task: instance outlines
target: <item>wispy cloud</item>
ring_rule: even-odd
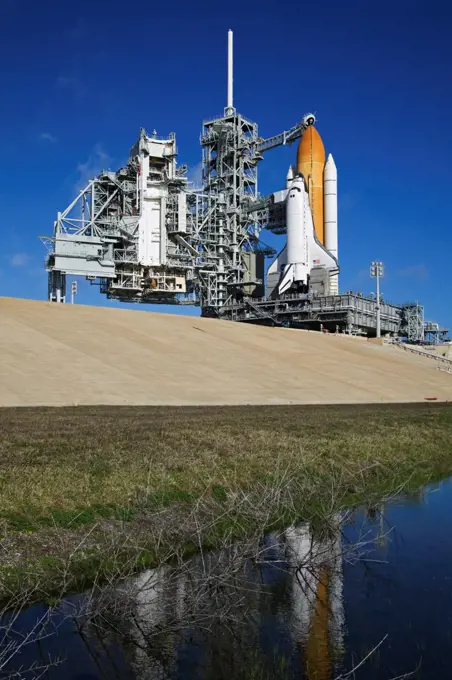
[[[71,94],[74,98],[79,100],[84,98],[86,94],[86,89],[83,83],[78,77],[74,76],[61,75],[56,78],[55,85],[58,89],[63,90]]]
[[[82,18],[81,19],[75,20],[75,24],[67,30],[67,35],[70,41],[74,42],[76,45],[85,39],[89,36],[90,30],[86,25],[86,21],[85,23]]]
[[[339,195],[339,210],[342,212],[351,212],[356,208],[359,203],[360,198],[358,194],[351,192],[341,192]]]
[[[429,271],[425,264],[418,264],[397,270],[397,276],[404,278],[409,278],[414,280],[418,282],[423,282],[427,280],[429,276]]]
[[[189,181],[193,184],[193,188],[197,189],[202,187],[202,163],[201,161],[188,169],[187,177]]]
[[[56,86],[63,89],[64,88],[71,87],[76,83],[76,79],[74,77],[60,76],[58,76],[55,82]]]
[[[104,151],[101,144],[97,143],[94,147],[86,161],[78,163],[77,168],[77,172],[78,176],[74,187],[78,192],[87,185],[89,181],[98,175],[103,170],[107,169],[111,163],[111,159],[107,152]]]
[[[369,268],[363,268],[357,271],[355,281],[361,283],[369,279]]]
[[[25,276],[31,279],[44,280],[47,275],[44,265],[43,258],[39,258],[24,251],[6,255],[2,258],[6,265],[3,269],[4,273],[9,266],[8,278],[14,280],[18,277],[22,279]],[[2,275],[2,271],[0,269],[0,279]]]
[[[55,136],[48,132],[43,132],[39,135],[39,139],[42,141],[47,141],[51,143],[55,143],[57,142],[57,138]]]
[[[15,267],[23,267],[30,263],[31,257],[27,253],[23,252],[13,254],[10,258],[9,261],[10,266]]]

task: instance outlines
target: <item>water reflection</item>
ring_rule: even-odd
[[[336,521],[334,526],[330,523],[327,530],[314,535],[307,525],[291,527],[280,535],[267,536],[262,545],[239,544],[230,549],[193,558],[189,563],[146,572],[114,592],[106,607],[104,601],[101,624],[96,620],[90,623],[115,632],[120,638],[137,678],[205,678],[258,677],[288,677],[288,668],[299,667],[298,677],[306,676],[310,680],[329,679],[343,648],[342,547],[340,522]]]
[[[73,641],[70,646],[85,649],[84,662],[94,677],[123,677],[127,675],[144,680],[156,680],[162,678],[249,678],[306,677],[310,680],[328,679],[340,658],[343,643],[342,562],[341,522],[338,516],[315,532],[307,525],[293,526],[281,533],[266,536],[264,540],[238,543],[219,551],[201,554],[190,560],[148,571],[118,586],[107,588],[87,598],[68,599],[48,622],[58,634],[52,639],[61,643],[71,630]],[[42,626],[46,633],[37,646],[47,659],[50,628]],[[61,675],[58,667],[49,669],[49,678],[69,677],[67,661]],[[33,651],[20,648],[17,658],[24,668],[25,657]]]
[[[422,678],[448,678],[452,654],[452,581],[449,570],[452,552],[447,510],[452,509],[452,484],[445,482],[419,499],[407,499],[344,518],[336,516],[320,527],[292,526],[285,531],[242,543],[153,570],[88,595],[68,598],[47,621],[45,607],[34,607],[19,616],[1,650],[9,649],[10,663],[0,668],[0,679],[16,668],[28,669],[32,663],[43,665],[58,656],[66,662],[48,669],[45,676],[51,680],[101,678],[200,680],[251,680],[303,678],[310,680],[332,680],[345,677],[381,640],[385,640],[356,673],[356,677],[370,679],[392,678],[409,672],[421,664]],[[42,635],[38,643],[22,644],[25,635],[39,618]],[[13,677],[39,677],[38,672],[23,673]],[[11,642],[21,646],[15,655]]]

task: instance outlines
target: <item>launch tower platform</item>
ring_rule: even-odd
[[[291,293],[274,300],[246,297],[241,302],[223,306],[221,318],[229,320],[256,324],[310,329],[373,336],[376,332],[376,299],[352,293],[339,295],[313,296],[309,294],[295,294]],[[383,334],[394,336],[409,335],[409,318],[405,308],[387,303],[381,303],[381,330]]]

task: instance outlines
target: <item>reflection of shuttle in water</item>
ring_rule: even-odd
[[[330,680],[334,661],[342,654],[343,642],[344,616],[342,588],[342,553],[341,536],[339,528],[326,538],[315,539],[306,524],[290,528],[285,533],[290,563],[295,572],[292,584],[292,599],[293,625],[296,641],[301,642],[305,652],[306,673],[309,680]]]
[[[274,584],[284,585],[284,602],[290,602],[290,612],[278,609],[276,630],[282,626],[291,635],[296,648],[301,644],[307,679],[312,680],[330,680],[332,670],[342,651],[343,622],[341,536],[338,522],[327,536],[314,536],[308,525],[291,526],[282,534],[267,536],[263,545],[255,545],[256,563],[251,560],[249,546],[231,545],[227,550],[213,551],[193,558],[179,567],[167,565],[137,576],[130,587],[134,604],[132,622],[136,647],[133,663],[139,677],[154,680],[175,669],[180,658],[186,656],[189,646],[199,662],[214,669],[218,653],[223,658],[231,658],[231,675],[247,661],[246,652],[251,642],[259,646],[259,616],[268,605],[268,598],[281,593],[280,587],[273,593],[271,589]],[[234,630],[233,641],[226,633],[232,624]],[[264,662],[266,649],[260,648]],[[206,634],[212,628],[212,637]],[[194,651],[196,645],[200,645],[198,652]],[[215,631],[224,631],[218,636]]]
[[[138,677],[144,680],[159,680],[163,677],[168,677],[168,668],[172,661],[177,643],[177,639],[174,633],[184,620],[185,613],[186,579],[185,574],[179,574],[175,577],[174,571],[168,564],[155,569],[150,569],[136,576],[131,583],[129,593],[135,600],[135,608],[132,629],[135,640],[135,654],[133,665]],[[161,644],[157,636],[162,633],[168,648],[161,654],[154,654],[152,650],[152,643]]]

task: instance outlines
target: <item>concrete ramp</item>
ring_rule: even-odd
[[[261,327],[214,320],[147,312],[0,298],[0,406],[99,404],[145,404],[188,405],[231,404],[344,403],[422,401],[426,398],[452,401],[452,375],[436,370],[435,362],[423,357],[406,353],[395,347],[372,344],[360,339],[295,330]]]

